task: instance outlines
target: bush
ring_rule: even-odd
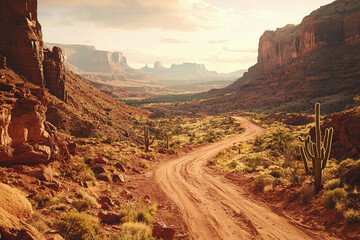
[[[31,225],[36,228],[39,232],[44,232],[50,229],[46,221],[40,214],[36,213],[31,217],[33,218],[29,219],[27,223]]]
[[[341,182],[340,178],[336,178],[338,179],[333,179],[328,181],[324,186],[325,189],[332,190],[338,188],[342,187],[341,186]]]
[[[263,191],[265,186],[267,185],[265,181],[266,178],[273,178],[269,175],[265,175],[259,174],[261,175],[256,176],[254,182],[255,187],[259,190],[262,191]]]
[[[346,222],[351,224],[360,222],[360,212],[353,209],[351,209],[347,210],[344,214],[344,215]]]
[[[38,193],[33,197],[31,202],[34,209],[38,208],[42,208],[51,204],[53,200],[52,196],[47,194],[47,193],[43,191]]]
[[[152,237],[152,228],[144,223],[134,223],[130,222],[128,223],[121,224],[119,236],[113,239],[116,240],[142,240],[154,240],[157,238]]]
[[[301,187],[299,193],[299,201],[304,204],[306,204],[310,203],[314,196],[315,192],[314,186],[309,183],[304,183]]]
[[[238,165],[239,164],[237,160],[233,159],[235,160],[233,160],[228,163],[228,167],[231,169],[236,169],[236,168]]]
[[[342,188],[337,188],[333,190],[329,190],[325,191],[322,197],[321,201],[323,205],[327,208],[335,208],[335,207],[338,202],[345,201],[347,196],[347,192]]]
[[[140,167],[144,169],[149,169],[150,167],[147,162],[147,160],[143,159],[142,159],[139,164]]]
[[[260,166],[261,166],[265,165],[266,161],[266,160],[263,156],[259,155],[254,155],[256,156],[248,156],[243,159],[244,162],[246,166],[250,168],[254,171]]]
[[[360,165],[360,160],[355,161],[355,160],[349,158],[345,160],[341,161],[338,167],[338,174],[340,174],[344,171],[352,168],[358,165]]]
[[[283,176],[284,175],[282,170],[278,169],[273,169],[269,174],[275,178],[279,178]]]
[[[87,215],[82,214],[75,211],[70,211],[70,212],[62,214],[59,219],[55,222],[54,226],[59,232],[61,236],[68,240],[94,240],[99,239],[98,236],[99,227],[98,224],[89,219]]]

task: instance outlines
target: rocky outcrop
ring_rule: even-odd
[[[333,155],[337,157],[337,159],[344,159],[348,157],[352,157],[356,159],[360,157],[360,108],[354,108],[346,111],[333,114],[328,116],[328,120],[323,123],[323,128],[325,129],[330,127],[334,127],[333,145],[332,149]]]
[[[1,239],[23,240],[24,239],[29,240],[44,239],[36,229],[28,224],[24,223],[33,216],[33,212],[31,204],[22,193],[18,190],[7,185],[0,183],[0,235]]]
[[[53,72],[58,72],[59,67],[62,63],[62,68],[64,68],[63,63],[58,61],[57,64],[49,64],[48,58],[51,54],[47,51],[44,57],[44,51],[41,26],[37,18],[37,0],[2,0],[0,6],[0,32],[5,33],[0,35],[0,54],[5,56],[7,60],[7,64],[14,70],[25,77],[31,82],[41,87],[50,86],[49,91],[58,97],[62,100],[66,100],[66,94],[59,94],[65,91],[65,84],[59,84],[59,82],[65,82],[64,79],[61,79],[59,74],[50,74]],[[62,52],[57,51],[53,53],[54,56]]]
[[[46,105],[47,101],[46,94],[44,89],[29,85],[20,82],[13,84],[10,80],[6,78],[0,80],[0,105],[2,106],[0,112],[0,166],[19,164],[30,164],[45,163],[52,159],[59,159],[67,156],[66,146],[60,139],[56,132],[56,130],[50,123],[46,122],[46,118],[45,114],[47,109]],[[62,156],[60,158],[60,151]]]
[[[67,94],[65,90],[65,70],[64,59],[61,48],[54,46],[51,52],[48,49],[44,50],[44,74],[46,81],[46,86],[52,94],[66,102],[67,98]]]

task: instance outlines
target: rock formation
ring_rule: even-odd
[[[46,118],[45,114],[47,109],[46,105],[47,103],[46,93],[44,89],[20,81],[20,79],[14,79],[6,77],[0,80],[0,103],[1,107],[0,112],[0,166],[19,164],[30,164],[45,163],[51,160],[67,157],[66,145],[57,137],[56,130],[50,123],[46,122]]]
[[[223,95],[234,92],[231,96],[223,97],[227,99],[224,103],[233,102],[232,109],[241,108],[246,109],[275,107],[279,110],[300,111],[311,108],[313,104],[312,99],[323,102],[323,112],[331,112],[343,110],[345,106],[352,103],[352,97],[360,91],[360,8],[360,2],[348,0],[338,0],[313,12],[298,25],[288,25],[275,31],[267,31],[260,37],[257,63],[246,72],[243,77],[224,89],[210,91],[205,96]],[[335,103],[329,99],[339,99]]]
[[[66,64],[69,69],[77,69],[77,73],[89,72],[94,73],[123,73],[128,67],[126,57],[120,52],[113,52],[97,50],[93,46],[77,45],[54,44],[50,43],[46,43],[45,46],[51,48],[55,46],[55,45],[61,47],[63,51],[66,60]]]
[[[344,159],[348,157],[354,157],[355,159],[359,157],[360,149],[360,108],[355,108],[353,109],[333,114],[327,117],[329,118],[323,123],[323,129],[333,127],[334,129],[333,145],[332,149],[333,155],[337,157],[337,159]]]
[[[52,94],[66,102],[67,98],[65,88],[65,69],[64,60],[61,48],[54,46],[51,52],[48,49],[44,50],[44,76],[46,80],[46,86]]]
[[[37,0],[2,0],[0,7],[0,32],[5,33],[0,35],[0,54],[5,56],[7,60],[7,64],[14,70],[25,77],[31,82],[41,87],[50,86],[49,91],[63,100],[67,100],[65,98],[66,94],[60,94],[60,92],[64,92],[65,88],[64,84],[58,84],[58,82],[63,82],[63,79],[55,79],[53,75],[49,73],[58,71],[58,65],[63,63],[59,62],[56,64],[48,64],[48,61],[44,66],[44,59],[46,60],[44,53],[41,26],[37,18]],[[61,89],[54,89],[53,86],[57,86]],[[49,75],[44,75],[44,69],[45,71]],[[58,54],[60,52],[55,52],[54,55]]]

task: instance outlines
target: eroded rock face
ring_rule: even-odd
[[[64,64],[62,59],[57,59],[61,54],[61,50],[55,48],[54,52],[46,51],[44,56],[44,51],[41,26],[37,18],[37,0],[2,0],[0,6],[0,32],[5,33],[0,35],[0,54],[5,56],[7,60],[7,64],[16,72],[26,77],[31,82],[41,87],[45,87],[49,88],[50,92],[62,100],[66,100],[64,70]],[[0,57],[0,68],[2,62]]]
[[[22,239],[30,240],[43,239],[39,232],[33,227],[25,223],[26,220],[30,219],[33,214],[32,205],[20,191],[5,184],[0,183],[0,233],[1,239],[24,240]]]
[[[321,8],[303,19],[300,25],[288,25],[275,31],[266,31],[260,39],[258,54],[258,63],[264,64],[264,72],[268,72],[291,63],[297,58],[303,57],[320,48],[330,46],[336,46],[343,43],[345,44],[356,45],[360,43],[360,32],[359,28],[360,22],[360,4],[349,1],[342,1],[347,7],[340,6],[342,3],[336,3],[328,6]],[[337,13],[338,10],[334,9],[337,4],[341,12]]]
[[[47,109],[46,107],[47,101],[44,89],[30,86],[20,83],[13,84],[5,78],[0,80],[0,103],[1,107],[0,112],[0,165],[26,164],[30,165],[40,163],[45,163],[52,159],[58,159],[60,156],[60,150],[62,149],[61,154],[67,155],[66,146],[60,140],[55,129],[50,123],[46,122],[46,118],[45,114]]]

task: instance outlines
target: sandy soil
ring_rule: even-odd
[[[204,146],[173,160],[162,163],[155,171],[155,178],[161,189],[178,207],[187,226],[189,233],[189,237],[196,240],[201,239],[211,240],[220,239],[232,240],[233,239],[289,239],[293,240],[300,239],[338,239],[328,235],[326,232],[319,232],[306,227],[297,225],[289,219],[275,213],[263,203],[247,194],[244,190],[230,182],[230,181],[206,168],[207,161],[212,158],[220,151],[236,142],[245,140],[265,132],[263,128],[244,118],[236,118],[242,123],[246,131],[239,135],[211,144]]]

